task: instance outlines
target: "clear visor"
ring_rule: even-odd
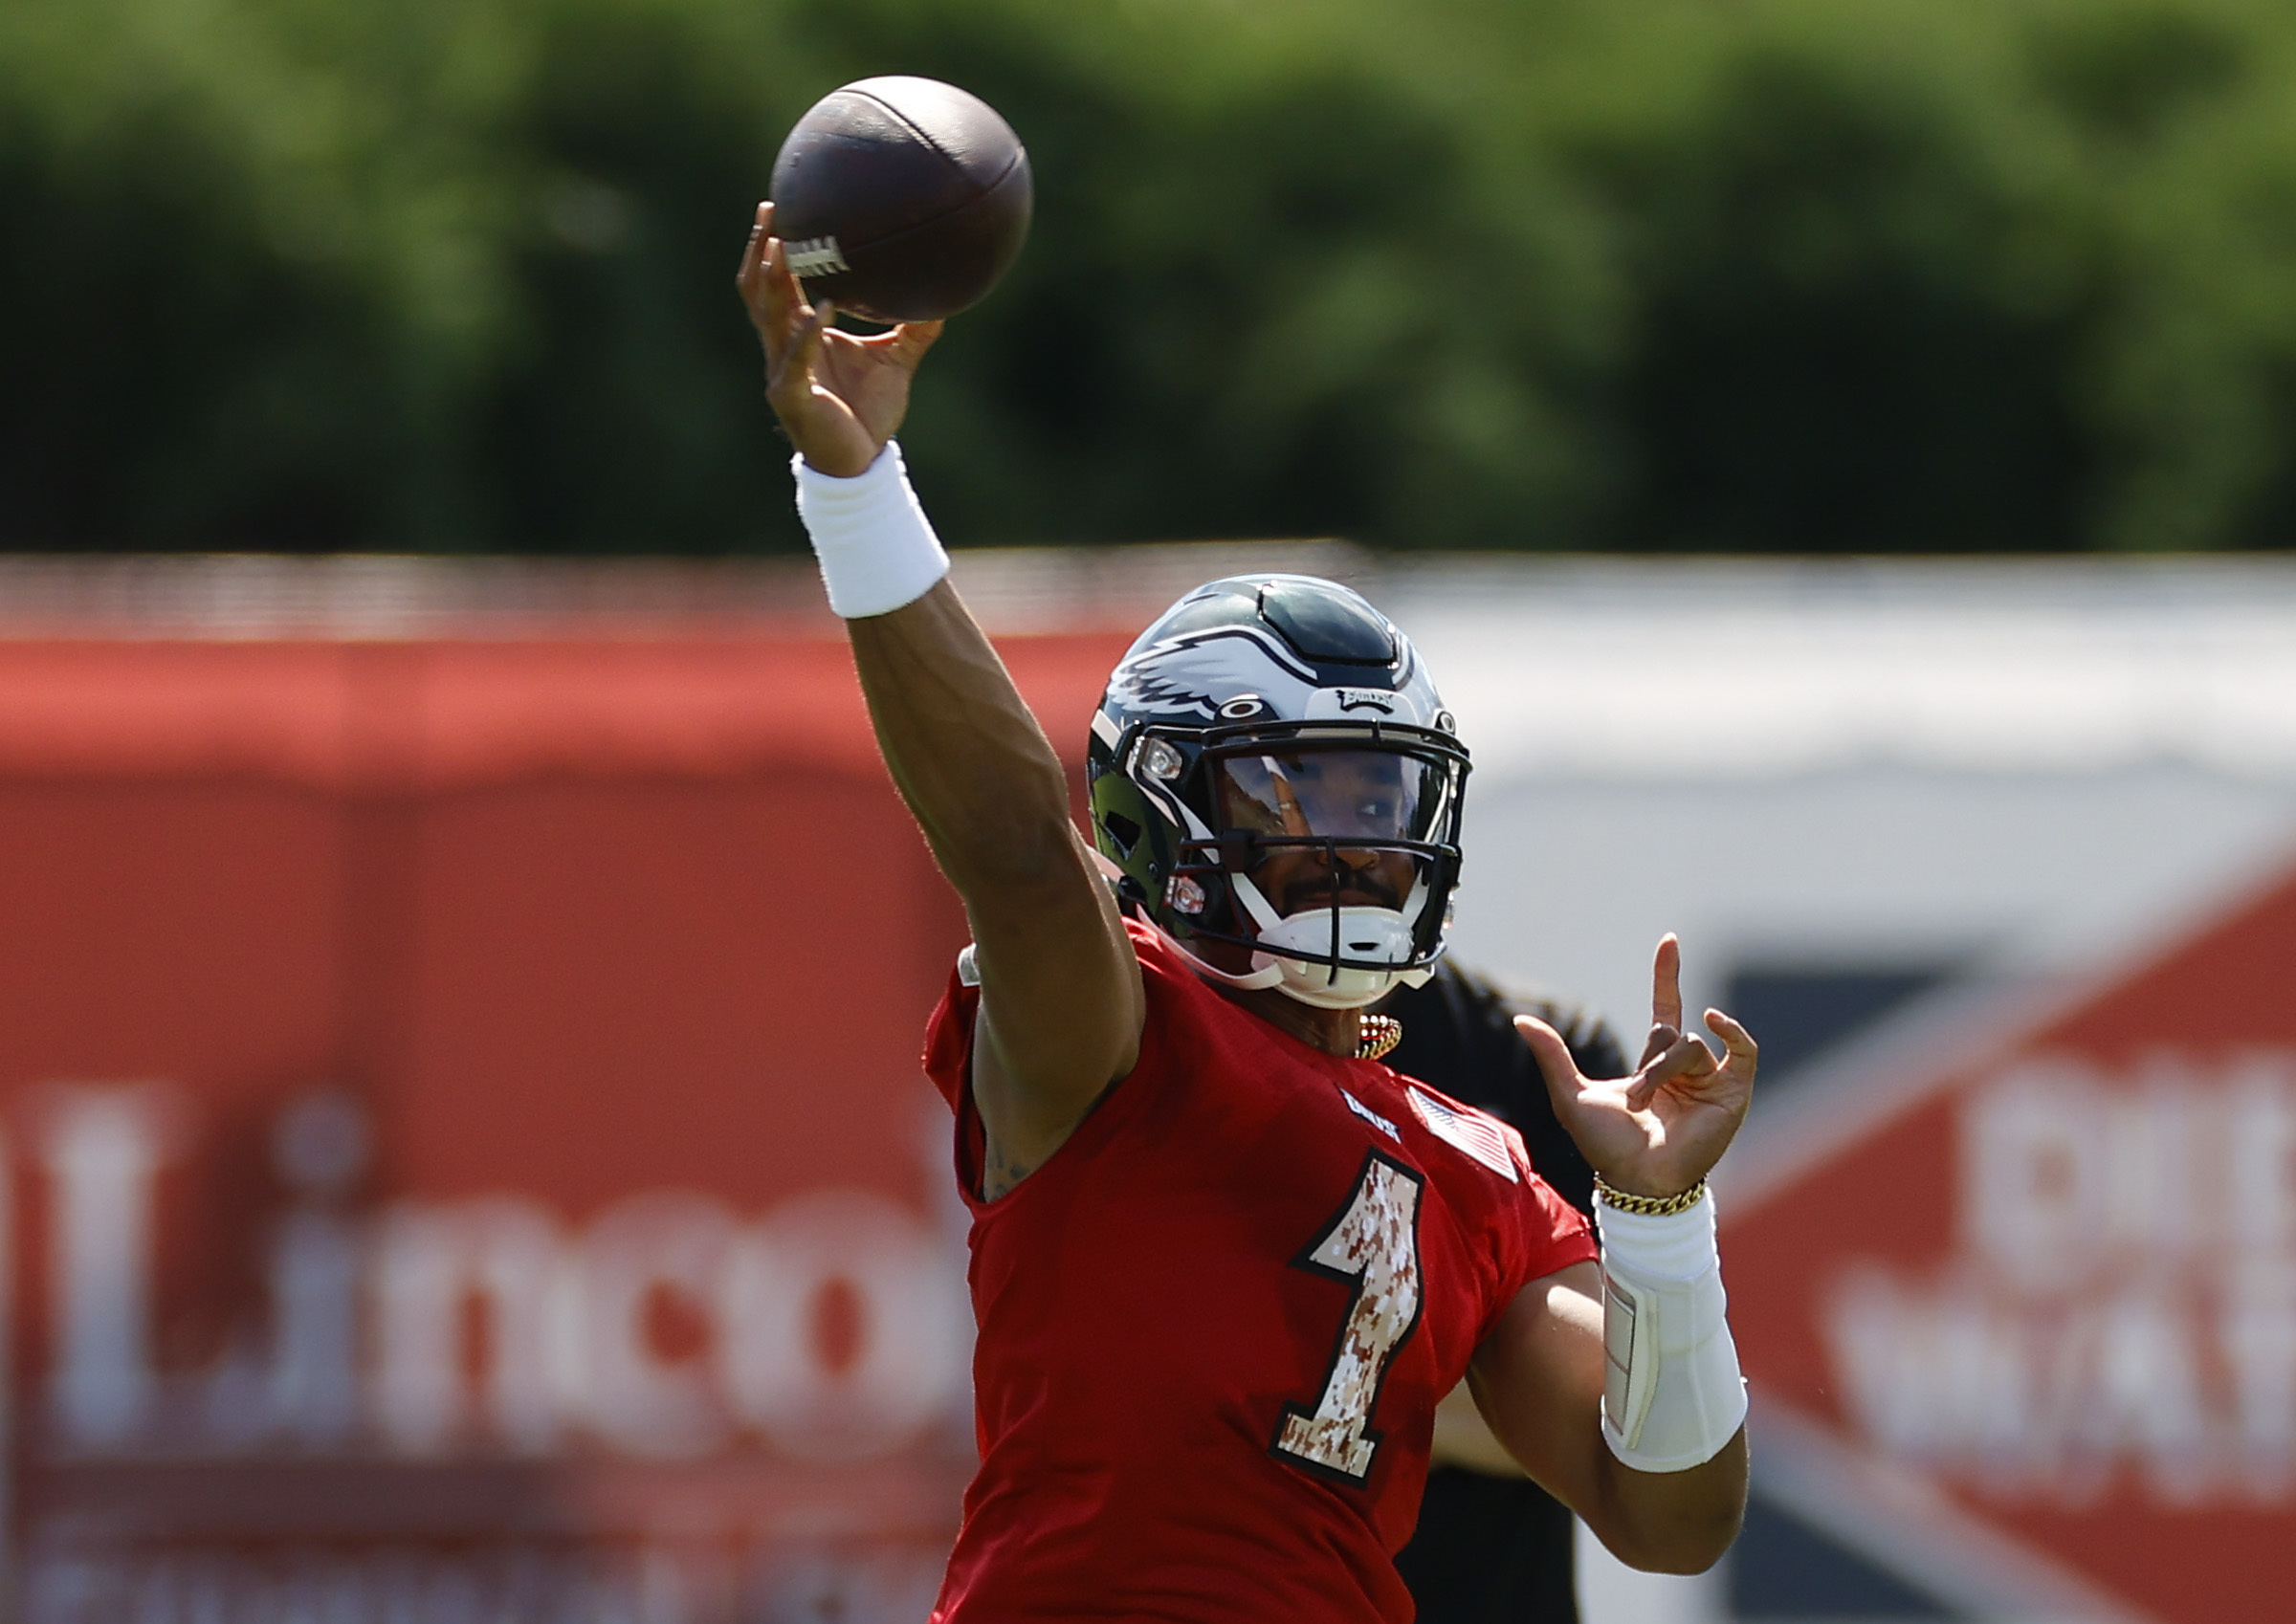
[[[1275,838],[1360,840],[1368,843],[1424,842],[1435,838],[1448,807],[1452,773],[1446,765],[1392,751],[1338,750],[1221,756],[1210,761],[1225,827]]]

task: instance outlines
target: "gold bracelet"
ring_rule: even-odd
[[[1595,1177],[1595,1192],[1604,1204],[1622,1212],[1647,1217],[1667,1217],[1682,1213],[1695,1206],[1707,1195],[1708,1183],[1704,1177],[1689,1188],[1670,1196],[1648,1196],[1622,1192],[1611,1186],[1598,1174]]]

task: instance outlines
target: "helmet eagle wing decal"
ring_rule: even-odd
[[[1128,656],[1111,676],[1110,696],[1127,706],[1151,714],[1192,714],[1210,721],[1225,699],[1250,692],[1267,701],[1276,714],[1300,715],[1316,684],[1314,671],[1301,665],[1274,636],[1252,626],[1225,625],[1168,638]]]

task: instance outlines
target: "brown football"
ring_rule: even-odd
[[[782,146],[770,179],[776,229],[809,299],[831,298],[841,309],[882,322],[940,318],[960,311],[983,298],[1013,262],[1027,234],[1032,210],[1032,178],[1026,150],[1008,123],[982,100],[956,86],[921,77],[894,76],[862,79],[828,95],[800,119]]]

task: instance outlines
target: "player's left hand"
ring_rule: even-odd
[[[1560,1120],[1591,1165],[1607,1184],[1623,1193],[1667,1197],[1694,1186],[1717,1162],[1746,1115],[1756,1067],[1757,1046],[1742,1025],[1716,1009],[1704,1011],[1705,1021],[1726,1045],[1721,1061],[1699,1036],[1682,1030],[1679,943],[1670,933],[1660,941],[1654,964],[1653,1024],[1640,1064],[1631,1076],[1615,1080],[1588,1079],[1579,1073],[1560,1034],[1534,1017],[1517,1017],[1514,1024],[1534,1053]]]

